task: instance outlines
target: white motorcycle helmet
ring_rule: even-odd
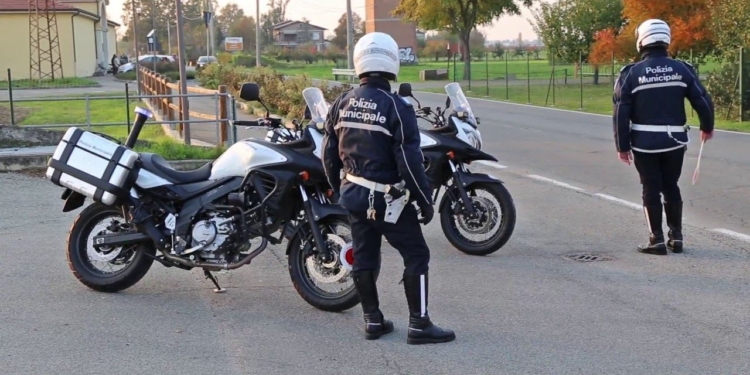
[[[381,32],[372,32],[361,37],[354,47],[353,56],[353,61],[356,75],[360,78],[367,76],[381,76],[384,78],[395,81],[398,75],[400,67],[400,60],[397,42],[389,35]]]
[[[660,44],[666,47],[671,43],[671,30],[667,23],[659,19],[649,19],[639,25],[635,32],[637,50],[639,52],[646,47]]]

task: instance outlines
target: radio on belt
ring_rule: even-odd
[[[138,171],[136,165],[139,155],[135,152],[95,134],[72,126],[64,135],[48,164],[46,176],[50,181],[59,186],[68,188],[94,200],[109,205],[114,204],[118,198],[126,197],[137,179]]]

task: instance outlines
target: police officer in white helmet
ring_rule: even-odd
[[[419,223],[426,225],[434,215],[431,197],[431,189],[425,173],[415,112],[409,100],[392,93],[390,82],[396,80],[400,67],[398,45],[390,35],[378,32],[365,34],[355,45],[353,58],[356,73],[360,79],[360,86],[342,94],[332,104],[326,125],[322,158],[329,182],[340,196],[339,202],[348,212],[353,235],[354,261],[352,273],[364,314],[366,339],[375,339],[394,330],[393,322],[385,319],[380,309],[375,277],[375,272],[380,266],[380,250],[382,235],[404,258],[403,283],[410,313],[407,343],[416,344],[447,342],[456,338],[452,331],[439,328],[431,322],[427,311],[429,250]],[[411,202],[415,200],[421,211],[421,220]],[[338,173],[342,170],[346,173],[343,182]]]
[[[641,179],[643,208],[650,234],[648,243],[638,246],[638,251],[645,254],[666,255],[668,249],[681,254],[683,247],[682,218],[683,201],[678,183],[689,138],[684,101],[686,97],[699,116],[701,141],[711,139],[714,126],[714,106],[711,98],[701,83],[692,65],[686,62],[670,58],[666,50],[671,42],[671,32],[666,22],[658,19],[649,19],[640,24],[636,30],[636,46],[641,56],[641,61],[623,67],[614,88],[613,103],[614,136],[619,159],[628,164],[633,160]],[[665,214],[669,230],[666,244],[662,227],[662,207]],[[662,205],[661,194],[665,200]]]

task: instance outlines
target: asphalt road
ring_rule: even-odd
[[[403,262],[394,250],[384,243],[384,265],[379,284],[383,312],[396,323],[396,331],[378,341],[364,341],[360,306],[340,314],[322,312],[306,304],[292,288],[282,247],[271,247],[248,266],[218,277],[228,292],[216,295],[198,270],[187,272],[154,265],[148,275],[129,290],[116,294],[95,293],[76,281],[68,269],[64,253],[66,234],[76,213],[61,213],[60,189],[43,178],[0,173],[0,234],[4,240],[0,246],[6,265],[0,268],[0,374],[350,374],[354,372],[373,374],[741,374],[750,372],[750,323],[750,262],[747,243],[688,224],[686,253],[662,257],[642,255],[633,250],[646,234],[642,212],[505,169],[474,166],[504,180],[516,203],[518,218],[515,234],[504,248],[489,257],[470,257],[450,247],[435,220],[425,228],[432,251],[430,311],[435,323],[457,330],[457,340],[447,344],[419,346],[406,345],[407,307],[399,280]],[[597,253],[613,260],[580,264],[562,256],[581,252]]]
[[[509,172],[554,183],[570,185],[571,189],[577,188],[633,209],[641,210],[641,185],[634,165],[627,166],[617,159],[610,116],[598,115],[478,99],[469,99],[473,110],[481,122],[479,126],[484,143],[483,149],[496,157]],[[693,126],[690,132],[691,142],[688,147],[680,183],[683,195],[685,217],[688,222],[705,228],[718,230],[750,241],[750,134],[719,131],[705,145],[697,185],[690,184],[696,166],[700,143],[698,126]],[[444,106],[446,95],[416,92],[415,97],[425,106]],[[420,121],[421,126],[430,126],[426,122]],[[599,219],[606,220],[606,213]]]

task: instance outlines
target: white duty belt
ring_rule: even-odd
[[[351,182],[366,188],[369,189],[368,201],[369,205],[367,212],[367,218],[371,220],[376,220],[376,212],[374,208],[374,192],[377,191],[385,194],[386,202],[388,202],[388,197],[389,185],[397,189],[397,190],[401,190],[405,188],[405,183],[402,181],[396,184],[391,185],[374,182],[361,177],[356,176],[346,173],[345,175],[345,179]],[[387,207],[386,215],[387,222],[395,223],[403,208],[403,204],[397,210],[396,214],[392,218],[392,222],[388,217],[388,209]],[[408,202],[408,191],[407,189],[406,199]],[[389,203],[388,207],[392,207]]]
[[[352,175],[347,173],[345,176],[345,179],[351,182],[366,188],[372,191],[376,191],[384,193],[386,192],[386,189],[389,185],[387,184],[383,184],[371,181],[362,177]],[[403,189],[406,184],[402,181],[396,184],[390,185],[391,186],[395,187],[399,189]]]
[[[631,126],[631,130],[651,132],[666,132],[670,138],[671,138],[677,143],[681,145],[687,145],[690,141],[689,133],[690,127],[687,125],[684,126],[680,125],[657,125],[637,124],[633,123]],[[685,132],[688,139],[687,142],[683,142],[676,139],[672,136],[672,132]]]

